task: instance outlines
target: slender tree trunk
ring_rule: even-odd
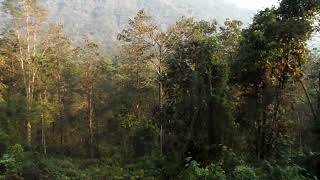
[[[43,149],[43,153],[46,155],[47,154],[46,141],[45,128],[44,115],[42,112],[41,117],[41,122],[42,126],[41,131],[41,136]]]
[[[27,45],[27,50],[29,57],[27,58],[30,58],[30,31],[30,7],[31,9],[30,4],[31,3],[27,0],[24,0],[24,17],[26,32],[27,38],[26,36],[27,43],[26,41]]]
[[[139,58],[137,55],[136,59],[136,63],[137,67],[136,72],[136,83],[137,97],[136,108],[135,106],[136,110],[135,108],[136,112],[136,115],[139,120],[140,116],[140,103],[141,99],[140,90],[140,65]]]
[[[159,87],[158,91],[159,97],[159,105],[161,112],[163,109],[163,89],[162,74],[162,66],[163,60],[161,46],[160,47],[160,52],[159,65],[158,69],[159,77]]]
[[[216,121],[215,115],[216,116],[214,108],[213,102],[210,102],[213,100],[210,100],[210,101],[207,108],[208,116],[208,120],[207,124],[208,126],[207,130],[208,136],[208,145],[211,146],[216,145],[218,143],[217,132],[214,131],[218,129],[218,127]]]
[[[263,105],[263,92],[264,86],[262,87],[255,86],[253,92],[253,94],[257,95],[257,97],[253,97],[254,99],[254,107],[256,108],[253,112],[253,116],[255,119],[255,120],[252,126],[252,133],[254,137],[253,140],[253,145],[256,156],[259,161],[261,157],[261,147],[262,137],[261,137],[263,133],[263,126],[265,108]],[[260,112],[261,108],[263,110],[262,115]]]
[[[300,83],[302,87],[308,102],[309,106],[310,109],[314,119],[315,120],[317,119],[317,115],[312,104],[311,99],[305,86],[303,82],[301,81],[303,80],[299,80]]]
[[[318,73],[318,97],[317,102],[318,100],[317,105],[318,106],[317,113],[317,119],[320,113],[320,70]]]
[[[266,137],[266,133],[265,131],[267,127],[266,128],[267,122],[267,109],[264,104],[263,107],[262,120],[260,124],[259,122],[258,133],[258,140],[257,155],[258,159],[264,159],[266,151],[266,144],[267,142]]]
[[[62,109],[59,109],[58,118],[59,130],[60,132],[58,134],[60,133],[60,144],[63,149],[64,141],[64,123],[63,112],[64,114],[63,110],[63,106]],[[57,90],[58,100],[59,104],[63,104],[61,93],[61,79],[60,70],[57,75]],[[60,66],[58,63],[58,67]]]
[[[31,147],[32,141],[32,125],[30,119],[30,117],[28,117],[26,121],[26,128],[27,140],[27,144],[30,148]],[[27,107],[28,113],[31,113],[32,100],[31,95],[31,89],[30,85],[28,85],[27,92]]]
[[[163,112],[163,84],[161,79],[162,73],[162,58],[160,58],[159,61],[159,65],[158,69],[159,73],[159,87],[158,91],[159,97],[158,96],[160,112]],[[160,131],[159,135],[160,139],[160,151],[162,155],[163,153],[163,147],[165,142],[164,141],[164,131],[162,123],[160,126]]]
[[[278,118],[281,102],[282,91],[285,89],[285,80],[282,78],[279,83],[278,88],[279,89],[276,89],[275,106],[273,114],[273,125],[275,129],[273,135],[274,133],[273,137],[269,143],[269,144],[273,146],[276,142],[280,135],[280,129],[279,118]],[[269,148],[265,149],[265,152],[268,152],[272,149],[267,149]],[[272,148],[271,146],[270,148]]]
[[[28,119],[27,124],[27,144],[30,148],[31,147],[32,141],[32,126],[30,121]]]
[[[30,3],[28,0],[24,0],[24,19],[26,35],[27,50],[27,54],[25,58],[29,60],[30,61],[31,60],[30,45]],[[33,77],[34,73],[33,72],[29,72],[32,74],[32,77],[26,73],[24,72],[26,87],[27,105],[27,109],[29,113],[31,112],[32,96],[33,91],[32,88],[32,80],[31,78]],[[26,121],[26,128],[27,140],[27,144],[30,148],[32,141],[32,125],[29,118]],[[24,70],[23,63],[22,65],[22,66]],[[26,77],[27,75],[27,79]]]
[[[93,94],[92,89],[94,87],[90,87],[88,95],[88,112],[89,128],[89,142],[90,150],[89,148],[90,157],[93,158],[94,156],[94,152],[93,148],[94,143],[93,128],[93,102],[92,98]]]
[[[160,153],[163,154],[163,148],[164,142],[163,131],[163,127],[164,126],[160,125],[160,135],[159,133],[160,139]]]
[[[63,122],[62,113],[64,113],[60,110],[58,114],[59,127],[60,135],[60,144],[63,149],[64,141],[64,127],[63,123],[65,122]]]
[[[94,137],[95,141],[96,149],[100,149],[101,137],[100,139],[101,133],[101,126],[102,124],[98,118],[94,121],[96,122],[95,133],[93,139]],[[93,109],[97,109],[95,107],[95,105]],[[101,155],[99,154],[98,154],[99,156]]]
[[[46,139],[46,135],[45,130],[46,132],[45,118],[45,114],[44,110],[42,110],[41,117],[41,141],[43,149],[43,152],[46,156],[47,152]],[[49,102],[48,101],[47,96],[47,91],[45,90],[43,97],[40,93],[40,99],[42,107],[43,109],[45,105],[45,103]]]

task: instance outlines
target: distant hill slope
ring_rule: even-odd
[[[50,20],[57,22],[61,22],[66,27],[66,32],[74,37],[88,36],[88,37],[101,42],[102,45],[109,50],[112,50],[117,44],[116,36],[128,23],[128,19],[134,16],[140,9],[144,9],[152,16],[156,19],[159,24],[166,26],[174,23],[179,17],[186,16],[192,16],[198,19],[203,19],[210,20],[215,19],[221,23],[227,18],[243,20],[247,24],[254,13],[249,10],[239,8],[231,4],[226,3],[222,0],[40,0],[46,5],[50,12]]]
[[[63,24],[65,28],[65,31],[75,39],[79,39],[82,37],[88,37],[96,41],[110,52],[117,48],[118,43],[116,37],[128,23],[128,19],[133,17],[139,10],[144,9],[161,25],[165,27],[174,23],[179,18],[183,16],[192,16],[198,19],[212,20],[215,19],[221,24],[226,18],[234,19],[238,19],[248,24],[254,13],[250,10],[238,8],[237,6],[228,3],[223,0],[38,0],[49,9],[49,20],[52,22],[58,22]]]

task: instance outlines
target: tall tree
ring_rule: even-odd
[[[122,50],[123,66],[130,74],[129,76],[135,77],[134,84],[134,88],[136,92],[135,102],[133,106],[135,115],[138,119],[141,118],[141,105],[143,97],[143,89],[149,88],[150,86],[152,76],[150,73],[151,69],[148,63],[150,57],[152,53],[150,50],[154,45],[150,38],[150,34],[154,32],[156,27],[151,23],[151,18],[145,14],[145,11],[141,10],[134,19],[129,21],[129,28],[124,30],[121,34],[118,35],[118,39],[124,41],[125,43]]]
[[[42,107],[48,107],[43,109],[44,111],[41,115],[42,139],[43,147],[46,140],[45,135],[48,124],[53,124],[53,130],[58,125],[60,140],[60,144],[63,145],[64,143],[64,137],[65,113],[66,109],[65,106],[65,102],[66,94],[69,93],[67,87],[65,77],[66,72],[70,70],[68,68],[70,63],[73,52],[72,53],[71,43],[70,39],[65,35],[63,31],[63,27],[58,25],[51,25],[48,33],[49,37],[48,39],[50,42],[47,46],[46,52],[44,56],[39,63],[39,96],[39,101]]]
[[[35,99],[35,93],[36,89],[39,70],[38,62],[44,55],[46,51],[46,46],[49,42],[47,36],[43,36],[43,26],[46,15],[46,10],[41,6],[40,6],[36,0],[16,0],[12,1],[3,1],[4,8],[6,12],[9,16],[11,21],[10,25],[11,33],[12,38],[17,41],[15,47],[17,51],[13,51],[14,55],[13,56],[16,62],[17,62],[21,65],[16,70],[20,72],[27,104],[27,108],[30,113],[32,110],[32,104]],[[25,123],[26,129],[26,140],[28,145],[30,146],[32,141],[32,120],[28,116]]]
[[[241,43],[239,58],[235,66],[238,71],[239,83],[242,87],[242,99],[247,103],[243,107],[241,124],[250,127],[252,140],[249,144],[253,144],[256,154],[260,158],[264,158],[272,154],[272,150],[279,141],[281,136],[286,130],[283,125],[288,123],[284,115],[288,110],[284,103],[288,101],[287,87],[294,82],[299,82],[303,74],[302,69],[303,64],[307,61],[308,51],[306,44],[312,32],[313,18],[319,7],[318,1],[307,1],[301,0],[289,1],[285,0],[280,3],[280,8],[271,8],[260,12],[255,16],[253,24],[243,32],[243,39]]]
[[[101,93],[109,93],[107,92],[101,92],[100,88],[101,88],[107,85],[106,79],[108,75],[108,67],[109,65],[102,55],[99,51],[99,47],[94,43],[86,39],[84,46],[77,49],[75,55],[76,70],[75,72],[78,79],[77,86],[74,92],[78,94],[78,97],[72,106],[73,106],[72,111],[76,114],[83,113],[84,129],[88,130],[85,137],[88,148],[88,154],[92,159],[95,155],[95,147],[97,143],[97,139],[96,139],[99,128],[99,122],[97,116],[97,109],[102,109],[98,106],[105,106],[99,102],[103,101]]]
[[[206,22],[199,22],[194,24],[195,32],[189,39],[185,39],[175,45],[175,49],[166,60],[167,68],[165,76],[165,88],[166,98],[164,118],[165,125],[170,137],[167,146],[169,151],[175,151],[179,150],[178,158],[183,158],[189,151],[192,157],[203,160],[213,159],[215,153],[218,153],[218,145],[223,142],[223,135],[231,120],[231,106],[229,103],[228,73],[227,62],[223,55],[221,46],[216,34],[215,28]]]

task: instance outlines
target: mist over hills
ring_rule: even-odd
[[[253,10],[241,8],[227,1],[219,0],[39,0],[39,2],[47,8],[49,12],[48,20],[53,23],[59,23],[64,24],[65,32],[75,40],[86,38],[93,40],[109,53],[114,53],[118,46],[117,35],[119,33],[127,26],[129,19],[135,16],[139,10],[143,9],[154,18],[158,25],[165,28],[175,23],[180,18],[183,16],[210,21],[217,20],[220,25],[228,18],[241,20],[246,26],[250,23],[256,11]],[[313,47],[314,42],[319,42],[319,33],[310,42],[310,46]],[[3,13],[1,13],[0,18],[5,19]],[[1,4],[3,0],[0,0]]]
[[[232,4],[219,0],[41,0],[39,1],[49,9],[49,20],[52,22],[58,22],[64,25],[66,33],[70,35],[75,39],[83,37],[87,37],[96,41],[105,48],[110,51],[118,45],[116,37],[128,23],[129,18],[132,18],[139,10],[143,9],[157,21],[157,23],[163,27],[167,27],[172,24],[178,19],[183,16],[191,16],[197,19],[211,20],[216,19],[220,24],[227,18],[234,19],[238,19],[242,21],[246,24],[250,22],[250,20],[254,13],[252,10],[242,9]]]

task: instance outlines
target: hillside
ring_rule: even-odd
[[[54,22],[59,22],[64,24],[67,33],[78,39],[77,38],[85,36],[99,42],[109,50],[112,50],[117,44],[116,35],[125,27],[128,22],[128,19],[134,16],[140,9],[144,9],[151,15],[161,24],[165,27],[175,22],[179,17],[186,16],[192,16],[198,19],[203,19],[210,20],[215,19],[221,23],[227,18],[235,19],[239,19],[246,23],[249,23],[251,17],[254,13],[249,10],[239,8],[231,4],[216,0],[147,0],[143,1],[139,0],[89,0],[40,0],[50,11],[49,19]]]

